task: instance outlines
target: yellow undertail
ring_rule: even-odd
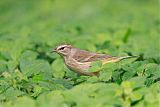
[[[124,59],[133,58],[138,58],[140,56],[124,56],[122,57],[114,57],[108,58],[104,60],[102,60],[102,65],[113,62],[116,62],[120,61]]]

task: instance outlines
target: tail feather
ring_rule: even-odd
[[[116,57],[108,58],[102,61],[102,63],[103,65],[107,63],[114,62],[118,62],[125,59],[132,58],[136,58],[137,57],[138,58],[140,56],[123,56],[121,57]]]
[[[122,56],[124,57],[119,57],[119,61],[124,60],[122,59],[134,58],[138,58],[140,56]]]

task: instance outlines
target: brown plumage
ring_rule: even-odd
[[[101,60],[103,65],[104,64],[111,62],[117,62],[123,59],[134,57],[132,56],[116,57],[104,54],[101,54],[87,51],[76,48],[70,45],[61,45],[57,47],[54,50],[52,50],[62,56],[67,67],[77,73],[82,75],[93,76],[97,76],[99,75],[99,71],[93,72],[87,72],[90,67],[91,67],[91,63],[97,61]]]

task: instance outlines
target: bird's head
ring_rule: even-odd
[[[70,45],[60,45],[58,46],[52,51],[55,52],[61,55],[62,56],[68,56],[70,54],[72,46]]]

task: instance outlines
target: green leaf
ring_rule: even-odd
[[[91,77],[90,76],[87,80],[87,82],[91,83],[95,83],[99,81],[99,78],[95,76]]]
[[[131,30],[132,29],[128,28],[123,38],[123,42],[125,43],[128,42],[128,39],[130,35],[131,31]]]
[[[64,63],[62,59],[57,59],[52,63],[51,67],[52,65],[53,71],[54,69],[53,76],[56,78],[63,78],[65,74],[64,67]]]
[[[134,84],[132,84],[133,89],[139,88],[144,86],[146,78],[145,76],[141,76],[137,77],[134,77],[128,80],[129,81]]]
[[[94,61],[96,62],[92,62],[91,65],[91,66],[88,71],[90,72],[94,72],[99,71],[102,69],[102,62],[100,61]]]
[[[7,67],[7,62],[5,61],[0,61],[0,73],[4,72],[8,70]]]
[[[49,107],[54,105],[56,107],[65,107],[66,106],[67,107],[67,104],[65,103],[64,96],[61,91],[55,90],[57,91],[53,91],[47,94],[46,93],[41,95],[37,98],[37,106],[40,107]]]
[[[21,91],[13,88],[14,87],[9,87],[11,88],[7,88],[3,94],[2,94],[6,101],[7,100],[12,100],[18,97],[19,96],[23,95],[25,93]]]
[[[29,77],[30,76],[40,74],[42,74],[44,80],[48,80],[51,79],[52,75],[52,69],[48,62],[44,61],[45,60],[40,60],[26,61],[22,60],[20,63],[20,68],[23,74]]]
[[[113,71],[109,69],[105,69],[100,72],[100,77],[98,78],[102,81],[109,81],[111,79],[112,75],[112,73]]]
[[[119,84],[123,81],[122,80],[121,77],[122,79],[121,75],[122,75],[124,71],[122,70],[116,70],[112,72],[112,75],[113,81]]]
[[[25,97],[21,97],[17,98],[13,104],[12,103],[12,107],[18,107],[16,106],[23,107],[28,107],[29,104],[30,106],[31,107],[35,107],[35,101],[33,99],[26,96]]]
[[[1,52],[0,53],[0,60],[10,60],[11,58],[10,54],[7,52],[3,52],[5,51]]]
[[[54,81],[53,79],[54,83],[63,85],[65,88],[69,89],[73,87],[74,83],[74,81],[67,80],[63,79],[54,79]]]
[[[11,60],[7,62],[7,66],[9,71],[12,72],[17,68],[18,64],[18,62],[13,60]]]
[[[100,77],[99,77],[101,81],[107,81],[111,79],[113,71],[114,72],[117,68],[118,70],[119,65],[116,63],[110,63],[103,65],[103,68],[101,72],[100,73]]]
[[[26,51],[21,55],[21,59],[19,60],[24,61],[22,60],[27,61],[31,61],[36,59],[38,54],[37,53],[33,51],[28,50]]]
[[[138,92],[134,92],[131,94],[131,98],[132,102],[136,101],[141,100],[143,96],[142,95],[142,94]]]
[[[157,76],[157,73],[158,75],[160,70],[158,65],[154,63],[150,63],[146,65],[145,68],[145,73],[148,77],[149,76],[152,74]],[[159,77],[160,77],[160,76],[159,75]]]
[[[34,87],[33,91],[34,93],[30,96],[37,97],[42,91],[42,87],[37,85],[35,86]]]
[[[126,69],[128,70],[123,74],[122,80],[127,80],[131,78],[136,74],[136,70],[131,68]]]
[[[32,79],[33,83],[34,82],[42,81],[43,79],[43,78],[42,74],[36,74],[38,75],[34,75]]]

